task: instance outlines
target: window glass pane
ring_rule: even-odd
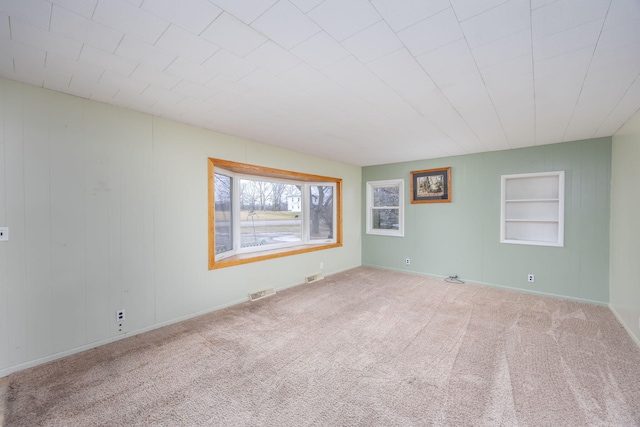
[[[285,183],[260,180],[240,179],[240,197],[241,207],[240,218],[241,248],[256,247],[302,241],[301,191],[299,186]]]
[[[310,188],[310,240],[320,240],[333,239],[334,211],[334,186],[330,185],[311,185]]]
[[[399,206],[399,186],[391,186],[387,187],[373,187],[374,207],[385,207]]]
[[[373,209],[372,216],[372,225],[374,229],[382,229],[399,230],[399,209]]]
[[[215,174],[215,181],[214,194],[215,198],[214,223],[214,227],[215,233],[214,237],[215,245],[215,253],[217,254],[229,251],[233,249],[233,241],[232,196],[232,178],[221,174]]]

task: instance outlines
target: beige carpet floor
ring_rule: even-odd
[[[8,376],[6,426],[12,426],[350,426],[640,426],[640,351],[608,308],[475,285],[447,283],[443,280],[364,267],[359,267],[309,285],[301,285],[256,302],[246,303],[104,346]]]

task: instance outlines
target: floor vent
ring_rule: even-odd
[[[324,279],[324,276],[321,274],[323,273],[318,273],[313,275],[305,277],[305,283],[311,283]]]
[[[273,288],[269,288],[259,291],[253,292],[249,294],[249,299],[250,301],[254,301],[270,296],[274,295],[276,293],[274,288],[272,287]]]

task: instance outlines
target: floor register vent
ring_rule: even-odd
[[[324,279],[324,276],[321,274],[323,273],[318,273],[313,275],[305,277],[305,283],[311,283]]]
[[[253,292],[249,294],[249,299],[250,301],[254,301],[270,296],[274,295],[276,293],[275,289],[273,287],[265,289],[259,291]]]

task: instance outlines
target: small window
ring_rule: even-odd
[[[403,213],[404,203],[404,180],[400,179],[395,180],[377,181],[371,181],[366,183],[367,217],[367,234],[372,234],[404,237],[404,217]]]

